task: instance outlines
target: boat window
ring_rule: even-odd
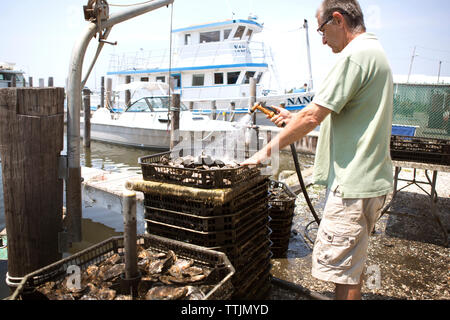
[[[213,31],[209,32],[206,32],[200,33],[200,43],[215,42],[221,41],[220,40],[220,31]]]
[[[185,45],[189,45],[192,44],[191,39],[192,41],[191,34],[185,34]]]
[[[126,111],[129,112],[150,112],[151,110],[151,109],[145,98],[143,98],[136,101],[130,105]]]
[[[155,97],[151,98],[147,98],[147,99],[150,104],[152,108],[152,111],[159,112],[166,112],[168,111],[169,103],[169,98],[167,97]]]
[[[249,79],[253,77],[254,77],[255,73],[254,71],[248,71],[245,73],[244,84],[249,84],[250,80]]]
[[[141,76],[140,81],[144,82],[148,82],[149,81],[149,77],[142,77]]]
[[[157,81],[165,83],[165,76],[157,76],[156,78],[156,82],[159,82]]]
[[[5,74],[0,74],[0,80],[5,80],[4,75]]]
[[[237,81],[239,77],[240,73],[240,71],[236,72],[228,72],[227,75],[227,83],[230,84],[236,84]]]
[[[228,39],[229,36],[231,32],[231,29],[227,29],[225,30],[224,31],[224,40]]]
[[[243,33],[244,35],[245,27],[246,26],[239,26],[234,36],[234,39],[242,39]]]
[[[246,36],[249,41],[251,37],[252,36],[253,30],[249,29],[248,30]]]
[[[224,77],[223,73],[215,73],[214,76],[214,84],[224,84]]]
[[[203,86],[204,84],[204,74],[194,74],[193,77],[192,82],[192,86]]]

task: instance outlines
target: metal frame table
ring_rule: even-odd
[[[386,205],[382,212],[382,215],[388,211],[392,204],[398,192],[412,185],[416,185],[430,197],[430,201],[431,213],[441,229],[444,237],[444,245],[448,247],[448,233],[440,218],[438,213],[436,211],[436,204],[438,200],[438,195],[436,191],[436,185],[438,173],[439,171],[444,172],[450,172],[450,166],[423,163],[408,161],[397,161],[393,160],[393,164],[395,168],[394,181],[394,189],[391,201]],[[405,179],[400,179],[399,176],[402,168],[413,168],[413,180]],[[428,181],[420,181],[416,179],[417,169],[425,170],[425,175]],[[397,190],[398,185],[398,181],[403,181],[408,182],[408,184]],[[431,192],[429,193],[420,185],[422,184],[431,185]],[[432,170],[433,174],[431,180],[427,172]]]

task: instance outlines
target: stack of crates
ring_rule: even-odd
[[[295,208],[295,204],[296,196],[287,185],[281,182],[273,180],[270,180],[269,189],[269,215],[271,219],[269,225],[272,232],[270,239],[274,243],[271,249],[274,258],[285,258],[288,249],[292,224]]]
[[[216,181],[217,187],[222,179],[202,179],[208,184],[192,186],[184,186],[182,181],[153,181],[152,175],[147,175],[143,169],[144,183],[148,185],[144,192],[144,216],[147,233],[198,245],[225,253],[236,270],[232,280],[234,291],[233,299],[245,300],[263,298],[270,288],[270,282],[271,260],[272,256],[269,223],[269,200],[268,196],[269,180],[259,174],[249,175],[246,180],[231,186],[216,188],[212,181]],[[156,166],[152,163],[146,163],[140,158],[141,166]],[[199,171],[195,173],[201,176],[203,172]],[[238,168],[240,173],[243,168]]]

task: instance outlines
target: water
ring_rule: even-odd
[[[82,166],[91,167],[114,172],[131,172],[142,173],[138,162],[138,158],[147,155],[157,153],[156,151],[127,147],[92,141],[90,149],[81,148],[80,160]],[[82,233],[83,237],[82,242],[73,244],[72,248],[62,256],[67,256],[114,236],[123,234],[123,218],[120,212],[114,212],[99,208],[83,208]],[[7,270],[7,262],[0,259],[0,299],[7,297],[11,294],[4,281]],[[275,178],[283,170],[295,170],[290,152],[281,152],[280,166],[275,174]],[[0,231],[5,228],[5,222],[3,196],[3,186],[0,166]],[[251,120],[251,114],[242,118],[240,122],[244,128]],[[243,133],[241,130],[236,130],[236,136],[228,141],[239,140]],[[311,164],[311,157],[301,157],[299,162]],[[215,143],[222,143],[219,136]]]

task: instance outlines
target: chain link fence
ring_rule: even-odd
[[[450,139],[450,122],[449,118],[450,108],[450,85],[430,85],[408,84],[399,84],[394,84],[394,102],[393,123],[394,125],[415,127],[415,136],[418,137],[442,139]]]
[[[433,164],[450,165],[450,85],[434,85],[402,84],[398,83],[394,85],[394,98],[393,125],[391,141],[391,157],[395,160],[413,161]]]

